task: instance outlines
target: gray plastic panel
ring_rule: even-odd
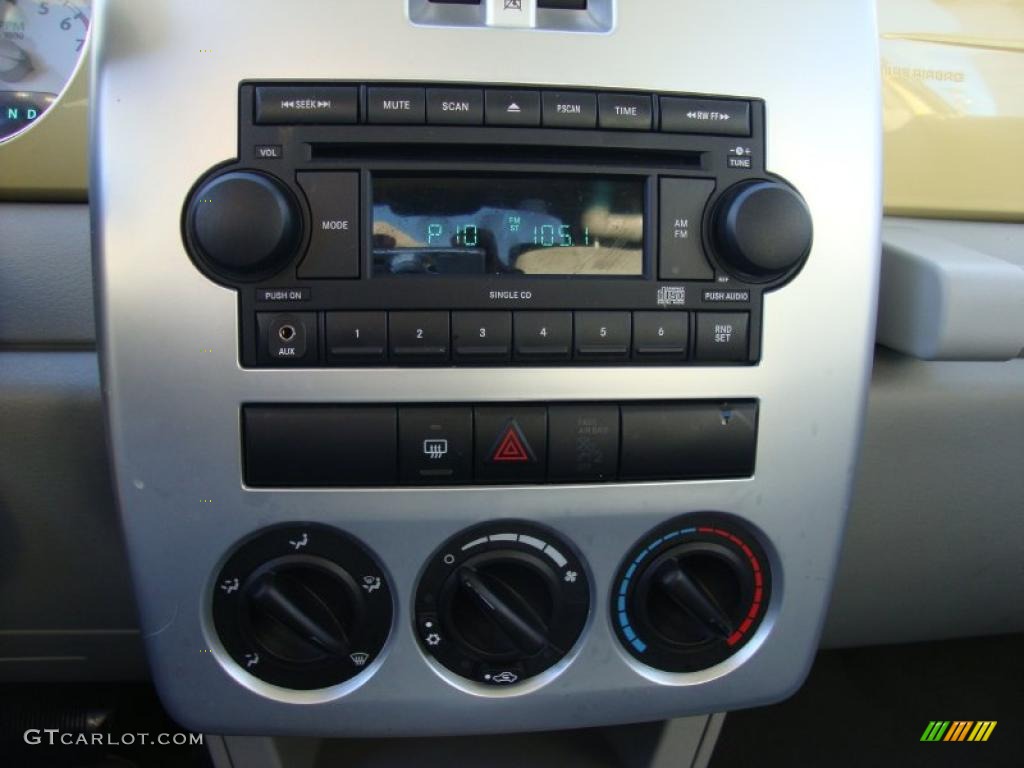
[[[55,679],[120,679],[146,676],[145,666],[123,544],[111,490],[95,353],[87,352],[32,352],[0,352],[0,515],[0,681]]]
[[[0,345],[61,346],[93,346],[95,339],[88,205],[71,204],[4,204],[0,205]]]
[[[1024,354],[1024,225],[1019,224],[886,219],[883,229],[883,251],[877,336],[879,342],[893,349],[927,360],[1009,360]]]
[[[413,26],[394,3],[250,0],[243,15],[234,6],[198,0],[106,0],[96,12],[92,181],[103,372],[117,487],[154,675],[164,701],[184,725],[221,732],[381,735],[511,731],[652,720],[762,703],[787,695],[801,682],[814,655],[837,558],[854,471],[873,344],[880,202],[880,109],[873,2],[704,5],[696,25],[688,8],[673,0],[621,4],[613,35]],[[180,210],[189,188],[203,171],[237,153],[237,83],[248,78],[507,82],[511,75],[522,83],[716,93],[764,98],[768,104],[767,167],[795,184],[808,202],[815,222],[815,250],[795,281],[765,299],[763,363],[741,368],[422,370],[413,375],[395,369],[243,370],[238,366],[237,296],[203,278],[182,250]],[[241,402],[471,402],[709,398],[758,398],[762,406],[756,476],[746,480],[569,487],[255,491],[240,484],[238,413]],[[368,544],[385,563],[397,597],[396,625],[384,654],[351,685],[300,694],[263,684],[228,658],[212,630],[207,602],[217,565],[236,541],[265,524],[305,518],[339,525]],[[540,521],[573,540],[590,567],[595,609],[580,644],[553,674],[501,692],[471,689],[427,661],[413,636],[408,605],[422,564],[441,540],[472,523],[501,516]],[[731,511],[762,533],[773,558],[774,603],[753,640],[727,662],[698,673],[671,675],[640,666],[622,650],[612,634],[607,611],[609,582],[629,543],[674,514],[707,509]],[[745,53],[772,49],[752,67]],[[274,57],[252,41],[275,40]],[[808,78],[828,60],[829,78]],[[828,115],[828,131],[808,113]],[[155,103],[189,108],[152,109]]]
[[[1024,489],[1024,360],[996,363],[920,362],[879,348],[876,355],[860,469],[840,566],[823,643],[832,646],[903,642],[1024,631],[1024,517],[1021,513]]]

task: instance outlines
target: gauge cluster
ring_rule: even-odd
[[[87,46],[90,26],[91,0],[0,0],[0,143],[29,129],[58,100],[79,65]]]

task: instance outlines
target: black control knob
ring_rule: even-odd
[[[358,542],[340,531],[318,524],[280,526],[266,530],[242,545],[225,563],[214,586],[213,613],[216,630],[228,654],[244,670],[268,682],[294,689],[315,689],[335,685],[359,673],[378,655],[389,633],[392,620],[392,603],[389,586],[371,555]]]
[[[354,580],[345,570],[322,558],[295,556],[273,560],[246,582],[243,599],[246,603],[245,624],[256,645],[275,657],[286,661],[300,663],[347,656],[351,651],[350,634],[362,619],[364,601]]]
[[[770,576],[765,554],[754,538],[725,516],[708,514],[678,518],[662,526],[640,541],[620,568],[613,600],[614,626],[624,646],[636,658],[655,668],[678,672],[704,669],[725,660],[752,638],[764,615],[770,594]]]
[[[208,179],[194,190],[186,205],[186,239],[190,252],[197,261],[219,276],[232,280],[259,280],[276,273],[295,256],[300,244],[302,232],[301,215],[294,196],[280,181],[263,173],[244,171],[233,171]]]
[[[812,222],[806,203],[793,189],[779,182],[767,181],[746,181],[727,189],[716,205],[713,217],[713,238],[716,251],[727,269],[741,279],[756,282],[767,282],[783,276],[796,269],[808,255],[812,239]]]
[[[527,523],[497,522],[478,526],[453,537],[435,553],[418,587],[416,604],[418,632],[422,647],[442,664],[461,676],[495,686],[513,684],[548,669],[566,655],[579,638],[589,609],[589,588],[582,565],[569,546],[550,532]]]

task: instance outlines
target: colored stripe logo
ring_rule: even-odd
[[[962,742],[966,741],[975,742],[988,741],[998,721],[930,721],[920,739],[923,742],[935,742],[939,741],[956,742]]]

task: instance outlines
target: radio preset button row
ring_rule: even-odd
[[[466,87],[382,85],[366,86],[366,111],[361,120],[370,124],[439,125],[530,127],[640,131],[660,130],[665,132],[744,137],[752,135],[750,101],[612,91]],[[262,85],[255,88],[254,122],[259,125],[320,124],[354,124],[360,122],[359,85]],[[656,115],[660,113],[660,125],[656,124]]]
[[[619,481],[692,480],[750,477],[755,465],[758,404],[753,400],[567,404],[359,406],[341,405],[245,405],[242,414],[245,484],[254,487],[338,487],[420,485],[580,483]]]
[[[342,311],[324,313],[324,358],[329,365],[445,364],[509,364],[513,362],[529,365],[574,363],[618,364],[631,362],[668,365],[686,362],[747,363],[749,351],[749,312],[696,312],[695,344],[691,355],[689,311],[388,311]],[[318,364],[317,313],[257,312],[261,363],[311,367]],[[286,329],[282,337],[281,322]]]

